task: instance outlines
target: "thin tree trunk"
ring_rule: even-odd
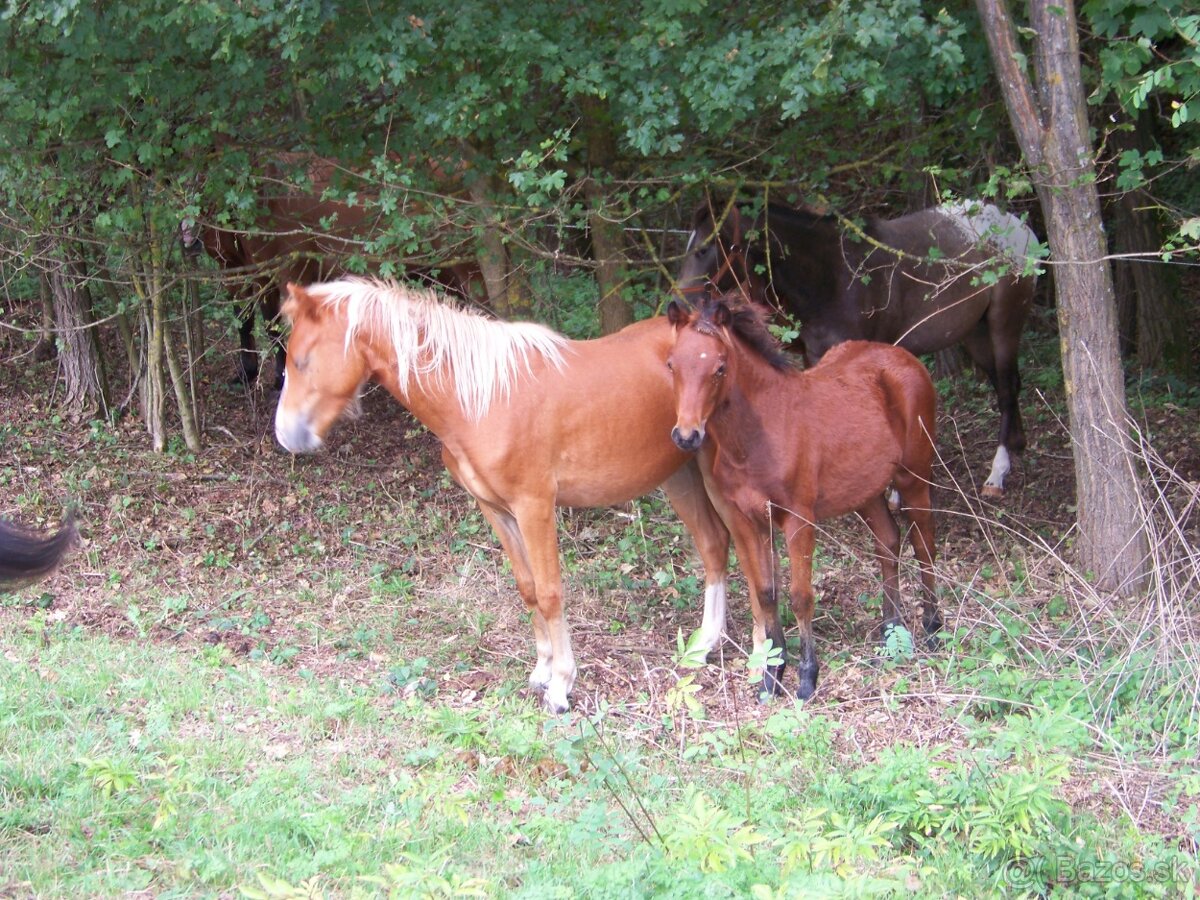
[[[976,0],[1011,121],[1026,160],[1030,163],[1044,214],[1055,273],[1061,352],[1074,456],[1080,539],[1076,544],[1083,569],[1095,574],[1099,589],[1131,593],[1141,588],[1147,574],[1148,544],[1139,504],[1140,469],[1126,428],[1128,418],[1117,341],[1116,305],[1111,271],[1108,265],[1092,152],[1089,143],[1073,0],[1032,0],[1029,4],[1037,79],[1032,83],[1024,67],[1026,57],[1019,47],[1016,30],[1004,0]]]
[[[143,314],[147,348],[146,354],[147,364],[143,385],[143,407],[146,415],[145,426],[151,438],[151,446],[155,452],[165,452],[166,444],[164,350],[165,339],[163,325],[163,298],[161,292],[153,292],[149,298]]]
[[[193,452],[198,452],[203,448],[196,413],[196,396],[191,387],[168,323],[164,327],[164,353],[172,383],[179,413],[186,446]]]

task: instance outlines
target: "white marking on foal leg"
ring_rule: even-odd
[[[722,577],[719,581],[706,586],[704,613],[701,628],[701,645],[707,654],[716,649],[724,636],[727,619],[727,593],[726,580]]]
[[[995,454],[989,476],[985,482],[983,492],[984,496],[1002,496],[1004,489],[1004,479],[1011,470],[1010,457],[1006,447],[1000,444]]]
[[[753,653],[756,654],[762,650],[766,642],[766,625],[755,622],[752,628]],[[760,676],[765,674],[764,669],[759,667],[748,668],[748,673],[753,676],[756,675]]]

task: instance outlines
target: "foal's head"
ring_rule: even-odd
[[[695,451],[702,445],[708,419],[727,397],[731,384],[738,382],[738,368],[745,364],[743,358],[748,354],[779,370],[792,369],[794,364],[769,331],[762,310],[757,306],[746,302],[740,293],[729,293],[717,296],[703,295],[694,311],[675,300],[668,305],[667,316],[675,331],[675,344],[666,364],[672,373],[678,421],[672,431],[672,440],[681,450]]]
[[[276,411],[276,438],[291,453],[306,453],[319,449],[328,430],[349,406],[351,415],[358,413],[358,390],[369,375],[365,355],[346,339],[348,325],[346,316],[337,314],[337,307],[323,301],[300,286],[288,283],[282,313],[291,323],[291,335],[288,342],[286,376]]]

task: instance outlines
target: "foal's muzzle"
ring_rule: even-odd
[[[704,439],[705,433],[703,425],[694,429],[686,431],[677,426],[672,429],[671,436],[674,443],[680,450],[687,452],[693,452],[699,449]]]

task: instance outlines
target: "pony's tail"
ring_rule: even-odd
[[[41,536],[5,520],[0,520],[0,584],[44,576],[56,568],[66,553],[76,543],[77,537],[73,511],[68,511],[58,531],[50,536]]]

